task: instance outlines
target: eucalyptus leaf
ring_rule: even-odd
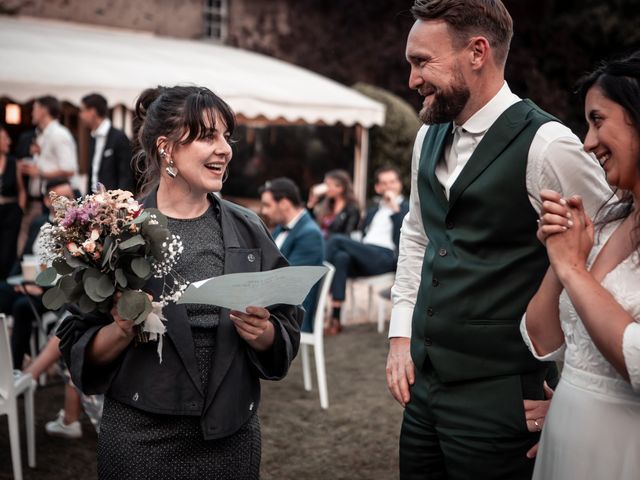
[[[115,270],[115,277],[116,281],[121,288],[126,288],[128,284],[128,281],[126,276],[124,272],[121,268],[119,268]]]
[[[115,291],[115,287],[113,282],[106,273],[102,275],[98,281],[97,290],[100,295],[104,297],[108,297],[112,296]]]
[[[69,267],[74,268],[88,268],[88,264],[81,259],[84,257],[74,257],[65,247],[64,252],[64,258]]]
[[[57,310],[63,306],[66,302],[66,297],[64,293],[59,287],[54,287],[49,289],[43,294],[42,299],[43,304],[47,309],[52,310]]]
[[[134,320],[144,312],[148,298],[147,294],[139,291],[125,290],[118,301],[117,307],[118,313],[123,319]]]
[[[57,278],[57,272],[55,268],[50,267],[39,273],[35,280],[36,284],[42,287],[48,287],[52,286],[55,282]]]
[[[148,211],[144,210],[132,223],[133,224],[140,224],[146,221],[150,215]]]
[[[108,298],[108,295],[101,295],[98,285],[100,281],[100,278],[90,277],[84,281],[84,289],[86,294],[92,301],[97,302],[101,302]]]
[[[64,258],[57,258],[52,262],[52,266],[54,267],[58,274],[62,275],[66,275],[72,273],[74,270],[74,268],[70,266]]]
[[[140,235],[134,235],[134,236],[126,240],[119,245],[119,249],[124,251],[133,248],[146,245],[144,238]]]
[[[131,268],[134,273],[140,278],[147,279],[151,273],[151,266],[149,262],[145,258],[141,257],[135,257],[131,262]]]
[[[107,236],[105,240],[102,252],[103,258],[101,266],[103,267],[107,265],[111,258],[116,247],[116,244],[111,236]]]
[[[73,301],[72,299],[74,291],[77,286],[77,282],[73,279],[71,275],[66,275],[61,278],[57,286],[62,290],[69,301]]]
[[[134,324],[137,325],[141,324],[147,317],[152,311],[153,308],[151,302],[147,296],[146,300],[145,307],[142,313],[135,319]]]
[[[95,311],[97,304],[86,295],[83,295],[80,299],[78,303],[79,310],[83,313],[90,313],[94,311]]]

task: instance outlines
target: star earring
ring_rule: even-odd
[[[165,170],[170,177],[172,178],[176,178],[178,174],[178,170],[175,166],[173,159],[169,159],[167,167],[165,167]],[[167,157],[167,153],[163,149],[159,149],[159,153],[161,157],[161,158],[165,159]]]

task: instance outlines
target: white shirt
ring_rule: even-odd
[[[372,219],[367,230],[367,232],[362,241],[363,244],[370,244],[389,249],[395,251],[396,246],[393,241],[393,224],[391,217],[395,212],[386,205],[385,201],[380,201],[379,207]],[[397,205],[401,204],[404,198],[401,194],[396,199]]]
[[[77,151],[75,141],[69,130],[56,120],[52,120],[38,137],[36,141],[40,148],[40,153],[35,156],[37,166],[42,173],[47,173],[59,170],[77,173],[78,169]],[[44,183],[32,178],[30,185],[30,194],[37,196],[41,194],[44,187]]]
[[[306,211],[307,210],[303,209],[289,222],[288,222],[286,226],[289,230],[282,230],[279,234],[274,241],[279,250],[281,248],[289,233],[296,225]]]
[[[98,182],[98,177],[103,153],[108,133],[111,127],[111,123],[109,119],[104,119],[101,123],[95,130],[91,132],[91,136],[95,139],[95,148],[92,161],[91,182],[91,188],[92,192],[96,190]]]
[[[593,217],[603,203],[611,197],[612,193],[606,182],[604,173],[594,156],[585,152],[579,139],[565,126],[557,122],[548,122],[540,127],[533,139],[527,156],[526,186],[530,202],[538,214],[541,210],[540,193],[541,189],[553,189],[563,196],[582,195],[586,212]],[[421,126],[417,135],[412,156],[410,209],[402,225],[395,284],[392,289],[393,306],[388,337],[411,337],[411,324],[414,307],[420,283],[423,258],[428,241],[422,221],[417,183],[417,177],[422,145],[429,126]],[[494,98],[462,125],[462,129],[453,137],[466,138],[473,146],[469,148],[450,147],[445,150],[444,159],[436,168],[436,175],[446,194],[468,160],[473,151],[488,129],[507,108],[520,99],[512,93],[506,83]],[[457,150],[462,150],[463,158],[458,162]]]

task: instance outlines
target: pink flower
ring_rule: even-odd
[[[96,245],[93,241],[89,240],[86,240],[82,245],[83,250],[88,253],[93,253],[96,249]]]
[[[80,256],[84,253],[82,249],[80,247],[79,248],[75,242],[70,242],[66,244],[67,251],[68,250],[71,254],[73,256]]]

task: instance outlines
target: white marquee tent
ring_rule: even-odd
[[[76,105],[85,94],[94,91],[102,92],[111,106],[122,104],[124,115],[121,121],[113,120],[129,131],[130,125],[130,110],[137,95],[144,89],[155,85],[195,84],[209,87],[227,101],[237,113],[241,122],[249,124],[314,124],[355,126],[359,134],[356,147],[354,180],[359,198],[364,199],[368,148],[368,127],[384,124],[384,106],[342,85],[309,71],[270,57],[235,48],[196,41],[176,39],[123,30],[32,18],[0,16],[0,96],[22,103],[48,93]]]

